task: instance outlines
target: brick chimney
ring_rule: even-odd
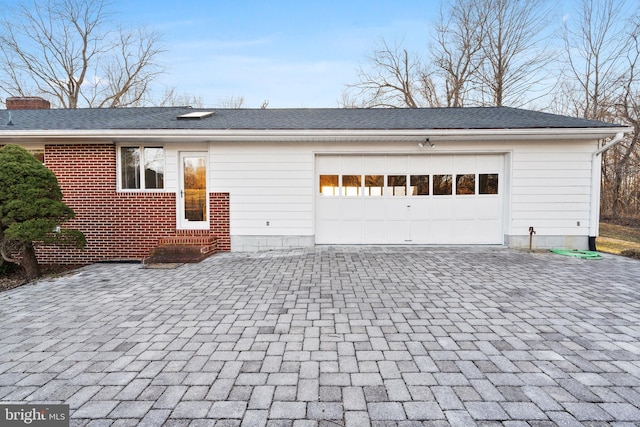
[[[10,97],[5,100],[7,110],[34,109],[50,109],[50,102],[42,98],[38,97]]]

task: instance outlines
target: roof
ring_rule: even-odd
[[[339,130],[393,130],[486,129],[596,129],[609,130],[622,127],[614,124],[527,110],[503,107],[445,108],[411,109],[197,109],[188,107],[145,107],[141,108],[20,110],[0,110],[0,135],[5,131],[38,131],[55,130],[59,131],[134,130]],[[180,115],[206,111],[214,114],[201,118],[177,119]]]

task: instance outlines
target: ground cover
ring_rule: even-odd
[[[6,264],[0,265],[0,292],[15,288],[16,287],[24,285],[30,282],[30,281],[24,271],[18,266],[14,267],[10,264],[4,263]],[[73,265],[59,265],[48,264],[40,266],[42,269],[43,277],[49,277],[63,274],[74,269],[79,268],[79,266]]]
[[[605,222],[600,223],[600,235],[597,239],[596,244],[598,251],[636,258],[640,258],[640,223],[632,221],[628,221],[623,223],[617,224]]]

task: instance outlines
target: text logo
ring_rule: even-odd
[[[8,427],[21,426],[44,427],[69,427],[69,405],[20,404],[16,405],[12,404],[0,404],[0,425]]]

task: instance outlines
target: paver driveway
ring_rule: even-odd
[[[77,273],[0,293],[0,403],[49,402],[70,404],[72,425],[211,425],[276,426],[457,425],[637,425],[640,421],[640,262],[613,256],[598,261],[496,248],[320,247],[310,250],[218,254],[196,265],[184,265],[172,270],[144,269],[134,264],[103,264],[86,267]]]

